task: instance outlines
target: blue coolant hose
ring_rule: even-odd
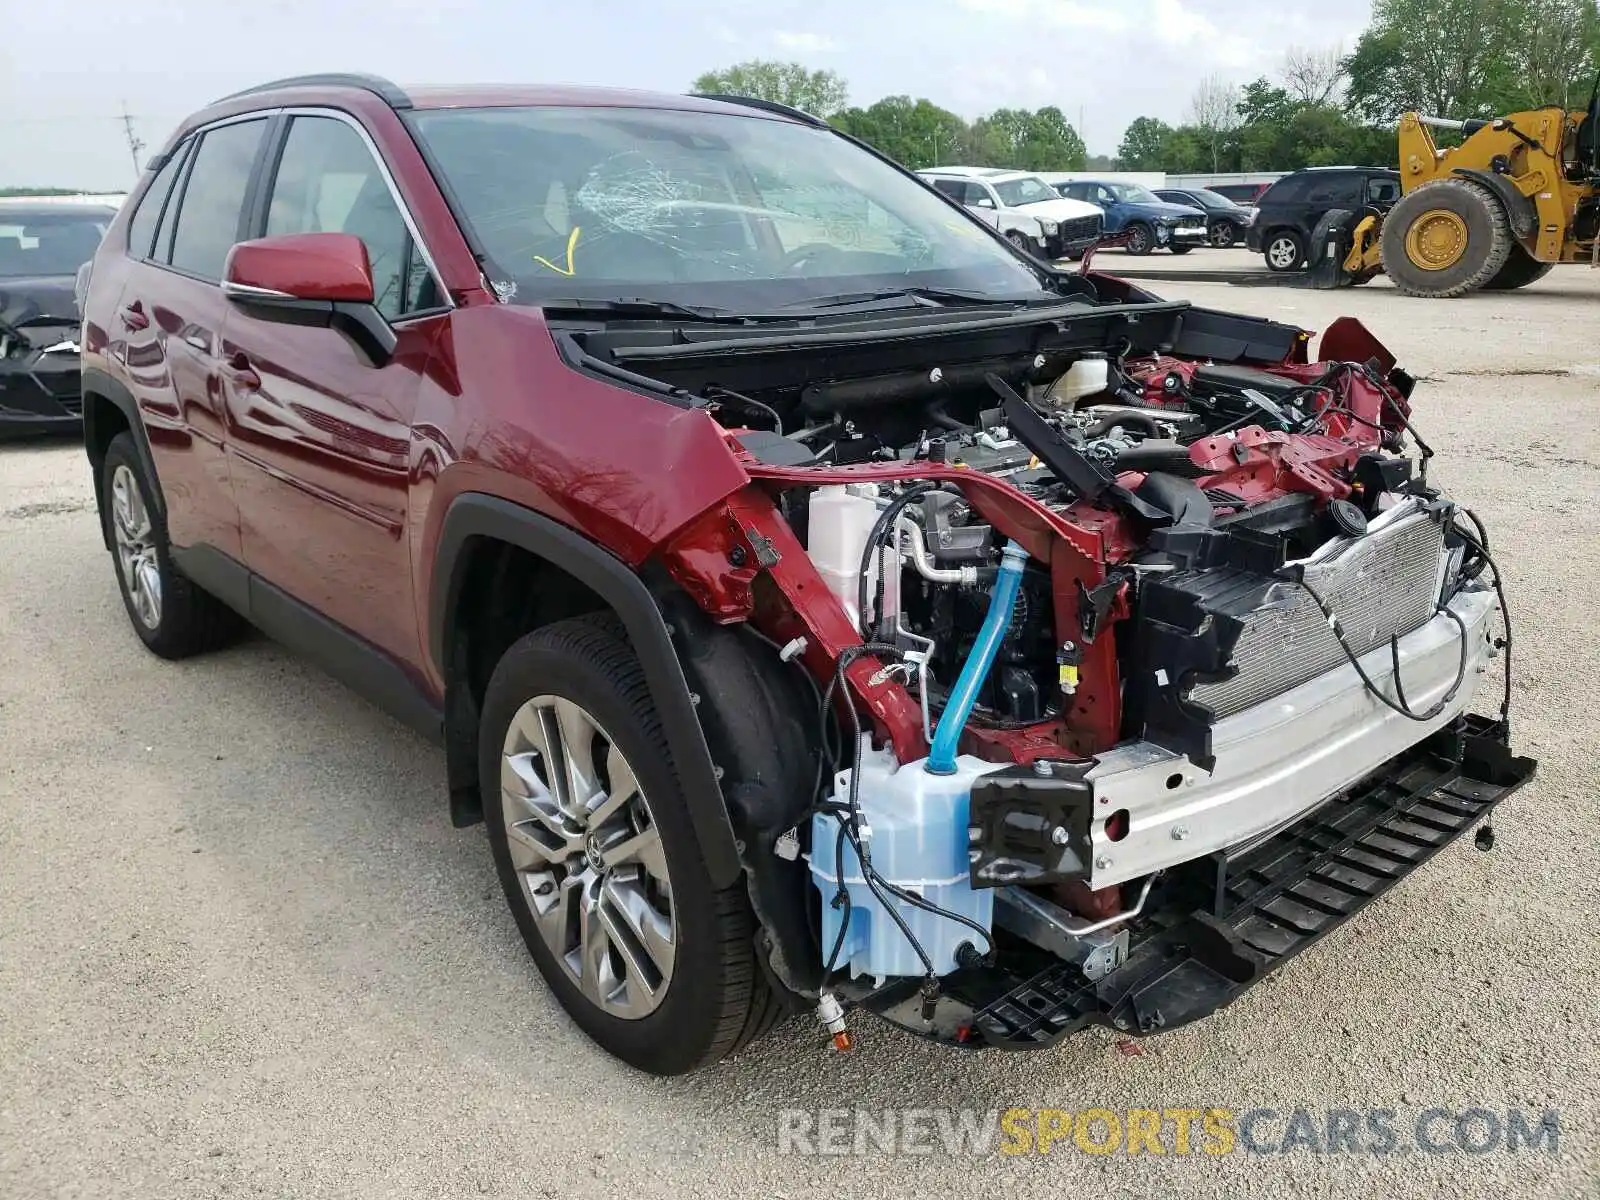
[[[1020,584],[1028,555],[1015,540],[1008,542],[1004,550],[987,615],[950,695],[935,732],[926,767],[929,773],[941,775],[955,774],[956,754],[959,739],[1011,621]]]

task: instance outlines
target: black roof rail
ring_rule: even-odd
[[[827,127],[827,122],[813,115],[791,106],[776,102],[752,97],[730,94],[708,93],[690,93],[692,98],[711,100],[744,106],[789,117],[807,124],[820,127]]]
[[[285,78],[253,86],[223,97],[216,104],[264,92],[296,87],[344,87],[362,90],[377,96],[393,109],[409,109],[414,107],[410,97],[396,84],[380,76],[358,73],[318,73]]]

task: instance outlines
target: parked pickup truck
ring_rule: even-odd
[[[1063,198],[1039,176],[1024,172],[990,168],[949,167],[918,172],[938,190],[990,221],[1022,248],[1051,260],[1065,257],[1076,260],[1099,240],[1105,220],[1097,206]],[[1024,244],[1025,221],[1040,226],[1043,254]]]

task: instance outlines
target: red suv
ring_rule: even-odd
[[[1534,769],[1508,750],[1506,721],[1469,714],[1504,604],[1483,528],[1443,497],[1407,450],[1411,380],[1359,324],[1340,322],[1310,363],[1302,330],[1163,301],[1109,277],[1056,273],[896,165],[804,114],[752,101],[564,89],[409,92],[370,77],[321,76],[274,83],[226,98],[182,124],[115,221],[81,284],[84,424],[104,532],[134,631],[161,657],[185,657],[259,626],[444,746],[454,822],[486,824],[510,908],[548,986],[597,1043],[646,1071],[685,1072],[736,1050],[793,1007],[811,1007],[841,1049],[855,1008],[949,1045],[1044,1046],[1093,1020],[1142,1033],[1201,1017],[1322,936],[1486,814]]]

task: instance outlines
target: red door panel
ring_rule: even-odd
[[[141,263],[132,269],[113,318],[112,344],[120,340],[126,381],[140,407],[167,505],[171,542],[183,547],[207,544],[239,560],[242,556],[239,517],[223,446],[219,351],[226,304],[217,286],[156,266]]]
[[[227,320],[222,382],[227,398],[232,475],[241,513],[244,561],[259,576],[405,662],[418,661],[420,642],[410,587],[409,492],[413,455],[411,424],[432,327],[443,317],[413,322],[401,329],[398,354],[385,367],[374,367],[337,332],[261,321],[233,309]]]

